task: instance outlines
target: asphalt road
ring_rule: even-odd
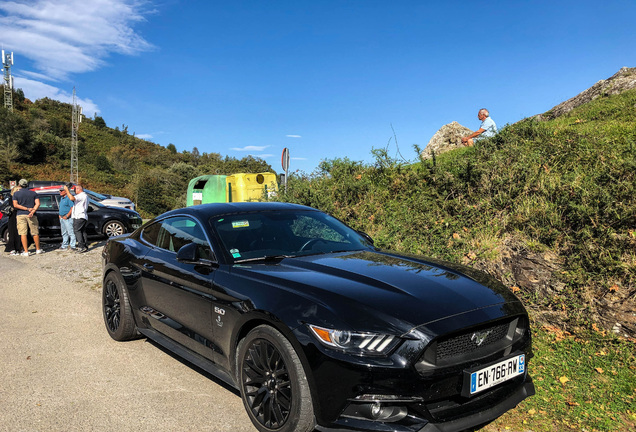
[[[43,255],[24,257],[0,256],[0,431],[229,431],[234,432],[255,431],[244,410],[240,397],[205,373],[173,357],[145,339],[122,343],[113,341],[105,331],[101,313],[100,291],[59,274],[59,268],[68,268],[70,274],[75,259],[50,250]],[[99,250],[95,250],[93,259],[97,259]]]

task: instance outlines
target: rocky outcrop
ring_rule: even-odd
[[[574,324],[571,316],[579,316],[590,322],[599,324],[608,332],[630,338],[636,338],[636,287],[623,287],[616,285],[606,290],[602,296],[598,295],[596,290],[590,286],[579,288],[579,295],[587,307],[574,311],[553,307],[546,307],[547,302],[558,304],[561,300],[564,308],[567,302],[572,307],[572,302],[562,301],[567,298],[566,286],[561,277],[564,273],[564,259],[550,250],[534,251],[528,248],[523,240],[513,237],[507,237],[497,247],[497,258],[493,260],[481,260],[468,256],[464,257],[463,263],[484,271],[501,281],[515,292],[524,292],[524,297],[535,299],[527,307],[532,310],[532,317],[540,323],[564,329]]]
[[[618,94],[631,89],[636,88],[636,68],[631,68],[623,67],[618,72],[608,79],[599,81],[591,87],[572,98],[554,107],[545,113],[534,117],[538,120],[551,120],[568,113],[575,108],[601,96],[606,96]]]
[[[422,152],[420,156],[423,161],[431,158],[440,154],[463,146],[461,142],[461,138],[470,135],[473,131],[455,121],[452,122],[441,127],[433,136]]]

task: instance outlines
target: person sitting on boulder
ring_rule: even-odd
[[[474,142],[475,142],[484,138],[494,136],[497,132],[497,128],[495,123],[489,115],[489,111],[485,108],[481,108],[478,113],[478,119],[482,121],[481,125],[479,129],[468,136],[461,138],[462,143],[466,146],[473,146]]]

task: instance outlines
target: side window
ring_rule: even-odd
[[[142,232],[141,237],[147,242],[153,245],[157,245],[158,234],[161,227],[161,223],[155,223],[146,227]]]
[[[165,219],[161,222],[155,242],[156,246],[176,253],[182,247],[191,243],[196,243],[198,247],[199,258],[210,259],[212,256],[211,248],[208,243],[202,228],[195,220],[182,216]]]
[[[39,210],[58,210],[58,206],[54,196],[50,195],[40,195],[38,197],[40,201],[40,205],[38,209]]]

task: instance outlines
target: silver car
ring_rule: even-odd
[[[128,209],[135,210],[135,205],[130,199],[123,197],[118,197],[110,195],[103,194],[86,189],[83,190],[89,197],[103,205],[113,207],[119,207]]]

